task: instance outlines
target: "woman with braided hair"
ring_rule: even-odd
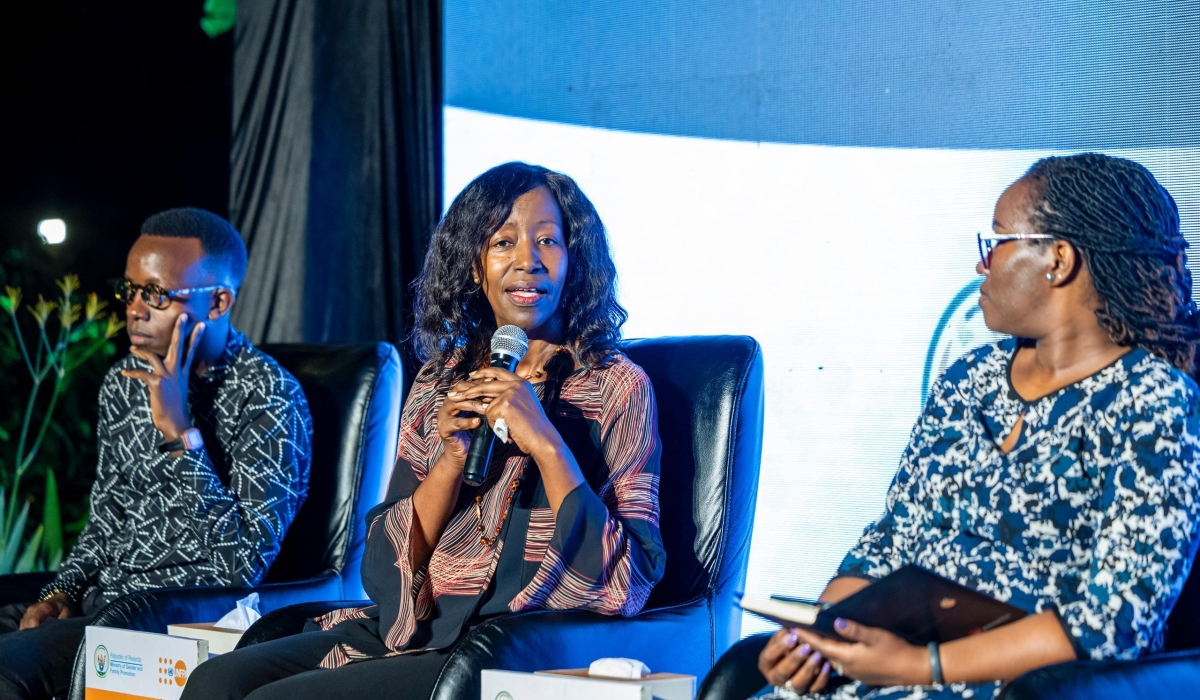
[[[886,510],[848,553],[821,600],[838,601],[908,563],[918,565],[1026,610],[1028,617],[948,644],[916,646],[887,631],[840,619],[834,624],[846,641],[825,639],[802,629],[779,631],[759,656],[759,667],[778,698],[830,692],[837,698],[992,698],[1005,683],[1032,669],[1078,658],[1134,658],[1161,648],[1165,622],[1191,568],[1200,520],[1200,417],[1197,412],[1196,345],[1200,337],[1177,209],[1171,197],[1144,167],[1127,160],[1094,154],[1042,159],[1002,194],[995,208],[992,235],[980,236],[981,309],[988,327],[1011,338],[973,350],[949,368],[932,388],[887,498]]]

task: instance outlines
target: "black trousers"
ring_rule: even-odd
[[[394,698],[400,700],[428,700],[449,654],[449,650],[355,662],[333,670],[319,669],[318,664],[338,642],[354,643],[355,638],[335,628],[329,631],[307,631],[297,635],[255,645],[219,656],[199,665],[189,677],[181,700],[295,700],[335,698]]]
[[[63,619],[49,618],[36,628],[19,630],[20,621],[30,604],[13,604],[0,607],[0,700],[21,699],[45,699],[66,695],[69,690],[76,653],[84,637],[85,627],[92,621],[93,615]]]

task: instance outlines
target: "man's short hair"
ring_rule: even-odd
[[[247,250],[239,232],[225,219],[211,212],[197,208],[187,207],[167,210],[150,216],[141,225],[141,234],[168,237],[199,239],[203,253],[218,272],[227,272],[235,288],[240,287],[247,267]]]

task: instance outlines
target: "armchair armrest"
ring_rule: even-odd
[[[338,609],[370,606],[374,603],[369,600],[363,601],[331,601],[309,602],[290,605],[275,610],[266,614],[249,628],[243,635],[237,646],[238,649],[300,633],[308,620]]]
[[[699,689],[696,700],[717,700],[750,698],[769,683],[758,669],[757,663],[759,655],[771,637],[773,633],[763,633],[743,639],[735,644],[721,656],[705,678]]]
[[[654,671],[694,674],[699,680],[709,670],[715,655],[711,640],[709,602],[702,598],[676,606],[645,611],[629,619],[588,612],[535,611],[502,616],[488,621],[471,630],[454,648],[445,666],[433,695],[434,700],[479,697],[481,669],[529,671],[585,667],[598,658],[618,656],[642,660]]]
[[[1134,661],[1079,661],[1049,666],[1026,673],[1003,689],[997,700],[1091,700],[1102,697],[1187,697],[1200,686],[1200,649],[1182,652],[1156,655]],[[768,684],[757,668],[757,657],[770,638],[770,632],[743,639],[721,656],[700,687],[696,700],[719,700],[749,698]]]
[[[35,572],[37,573],[14,574],[0,576],[0,606],[8,605],[16,603],[28,603],[36,601],[41,588],[52,581],[55,576],[55,572]]]
[[[339,579],[335,573],[304,581],[268,584],[250,588],[191,587],[150,590],[121,597],[100,610],[91,624],[96,625],[159,633],[165,633],[167,624],[215,621],[234,608],[237,601],[253,592],[259,592],[262,609],[269,611],[293,603],[314,600],[338,591]]]
[[[1200,649],[1180,652],[1153,655],[1137,660],[1103,661],[1077,661],[1049,666],[1026,673],[1005,687],[999,695],[1000,700],[1088,700],[1101,697],[1190,697],[1200,686]]]

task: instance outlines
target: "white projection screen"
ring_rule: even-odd
[[[1188,240],[1200,240],[1200,15],[1189,2],[1079,3],[1011,2],[826,3],[773,1],[669,3],[534,1],[522,4],[445,0],[445,192],[447,204],[474,176],[499,163],[521,159],[570,174],[592,200],[607,226],[618,266],[620,299],[630,312],[625,337],[741,333],[758,339],[765,355],[766,411],[760,483],[746,593],[816,596],[865,525],[876,518],[931,378],[966,350],[991,339],[976,309],[976,232],[989,230],[994,202],[1003,189],[1043,155],[1096,151],[1132,158],[1149,167],[1177,200]],[[743,635],[770,628],[747,616]]]

